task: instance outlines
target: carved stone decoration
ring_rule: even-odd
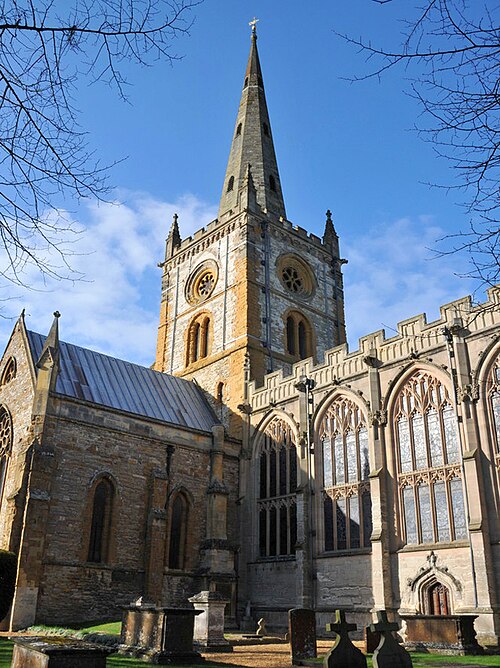
[[[440,583],[446,586],[450,593],[450,603],[453,613],[459,609],[462,604],[463,590],[461,582],[450,572],[448,567],[442,563],[442,558],[437,556],[432,550],[426,557],[426,563],[422,565],[413,577],[407,579],[405,588],[403,592],[400,613],[403,614],[427,614],[427,608],[426,595],[430,587],[437,583]]]

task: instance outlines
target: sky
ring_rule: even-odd
[[[288,220],[321,236],[327,208],[332,211],[344,259],[346,321],[350,348],[356,350],[360,336],[385,327],[388,337],[393,335],[399,321],[426,311],[429,321],[439,317],[439,306],[473,291],[478,287],[458,275],[467,270],[457,256],[435,257],[436,240],[467,226],[463,211],[457,204],[456,193],[428,185],[454,182],[448,163],[435,157],[432,145],[423,141],[414,128],[421,110],[408,92],[410,72],[401,70],[353,84],[349,79],[370,71],[363,55],[335,34],[362,36],[384,46],[394,46],[401,40],[402,19],[411,17],[412,2],[376,3],[371,0],[316,0],[306,6],[297,0],[205,0],[192,11],[193,24],[189,36],[179,36],[172,45],[172,52],[183,57],[172,65],[159,61],[149,68],[126,67],[128,101],[124,102],[111,87],[82,80],[74,94],[81,125],[88,133],[89,145],[105,164],[117,163],[110,170],[111,193],[108,202],[68,203],[66,214],[80,231],[71,247],[75,280],[54,282],[30,270],[24,279],[31,289],[3,286],[0,291],[3,302],[0,335],[6,343],[16,317],[25,308],[28,328],[47,333],[55,310],[61,311],[60,338],[148,366],[154,359],[159,310],[161,273],[156,264],[163,259],[165,238],[174,212],[178,212],[181,235],[185,237],[216,217],[250,44],[249,20],[258,16],[258,46]]]

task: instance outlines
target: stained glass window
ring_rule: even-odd
[[[363,414],[358,406],[345,397],[340,397],[331,404],[320,426],[319,441],[322,445],[323,460],[324,532],[325,539],[324,548],[328,551],[369,547],[372,529],[371,506],[368,480],[370,469],[368,447],[368,432]]]
[[[447,542],[467,538],[467,524],[464,514],[460,460],[460,444],[456,416],[448,390],[436,377],[424,371],[417,371],[408,379],[397,397],[393,416],[398,456],[398,476],[402,511],[401,518],[404,538],[408,544],[421,543]]]
[[[3,492],[7,470],[8,459],[10,455],[13,441],[12,422],[10,414],[4,406],[0,406],[0,505],[2,500]]]
[[[497,456],[500,455],[500,356],[498,356],[493,365],[488,380],[488,393],[489,397],[493,430],[494,430],[495,445],[495,449]],[[500,464],[500,458],[497,459],[497,464]]]
[[[258,484],[259,498],[257,502],[259,522],[259,553],[261,557],[269,557],[294,554],[297,535],[296,519],[297,455],[293,433],[289,425],[279,418],[274,418],[265,430],[259,457],[259,480]]]

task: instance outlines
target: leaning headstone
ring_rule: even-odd
[[[336,610],[335,617],[335,623],[326,625],[326,632],[333,632],[337,634],[337,638],[333,646],[324,659],[323,664],[323,668],[366,668],[367,664],[365,655],[354,645],[349,637],[349,632],[357,629],[357,625],[346,622],[345,612],[341,610]]]
[[[217,592],[205,590],[188,599],[193,605],[196,610],[202,613],[195,617],[194,628],[194,640],[195,644],[204,648],[209,651],[217,651],[232,652],[232,647],[224,636],[224,610],[226,605],[229,601],[221,594]]]
[[[408,652],[398,643],[392,632],[399,630],[399,624],[395,622],[389,622],[387,616],[387,611],[377,611],[377,622],[370,625],[370,631],[381,633],[381,639],[379,644],[373,655],[373,664],[374,668],[412,668],[412,661]]]
[[[307,659],[316,658],[317,654],[316,631],[316,626],[315,611],[303,608],[290,609],[288,614],[289,618],[289,638],[290,644],[292,665],[298,665],[298,662]]]
[[[248,600],[245,607],[245,613],[243,617],[240,622],[240,631],[247,633],[252,632],[255,627],[255,623],[251,615],[251,602]]]
[[[261,618],[258,622],[258,627],[256,631],[256,635],[260,637],[263,637],[267,635],[266,622],[264,618]]]
[[[106,668],[106,657],[114,650],[81,641],[58,637],[33,637],[14,637],[14,647],[11,666],[16,668]]]

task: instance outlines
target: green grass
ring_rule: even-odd
[[[439,668],[449,666],[466,666],[470,667],[477,666],[492,666],[490,667],[500,666],[500,655],[480,656],[451,656],[432,654],[411,652],[411,656],[414,668],[427,668],[432,667]],[[372,668],[372,655],[367,655],[367,668]],[[315,661],[318,666],[322,666],[323,657],[318,657]]]

